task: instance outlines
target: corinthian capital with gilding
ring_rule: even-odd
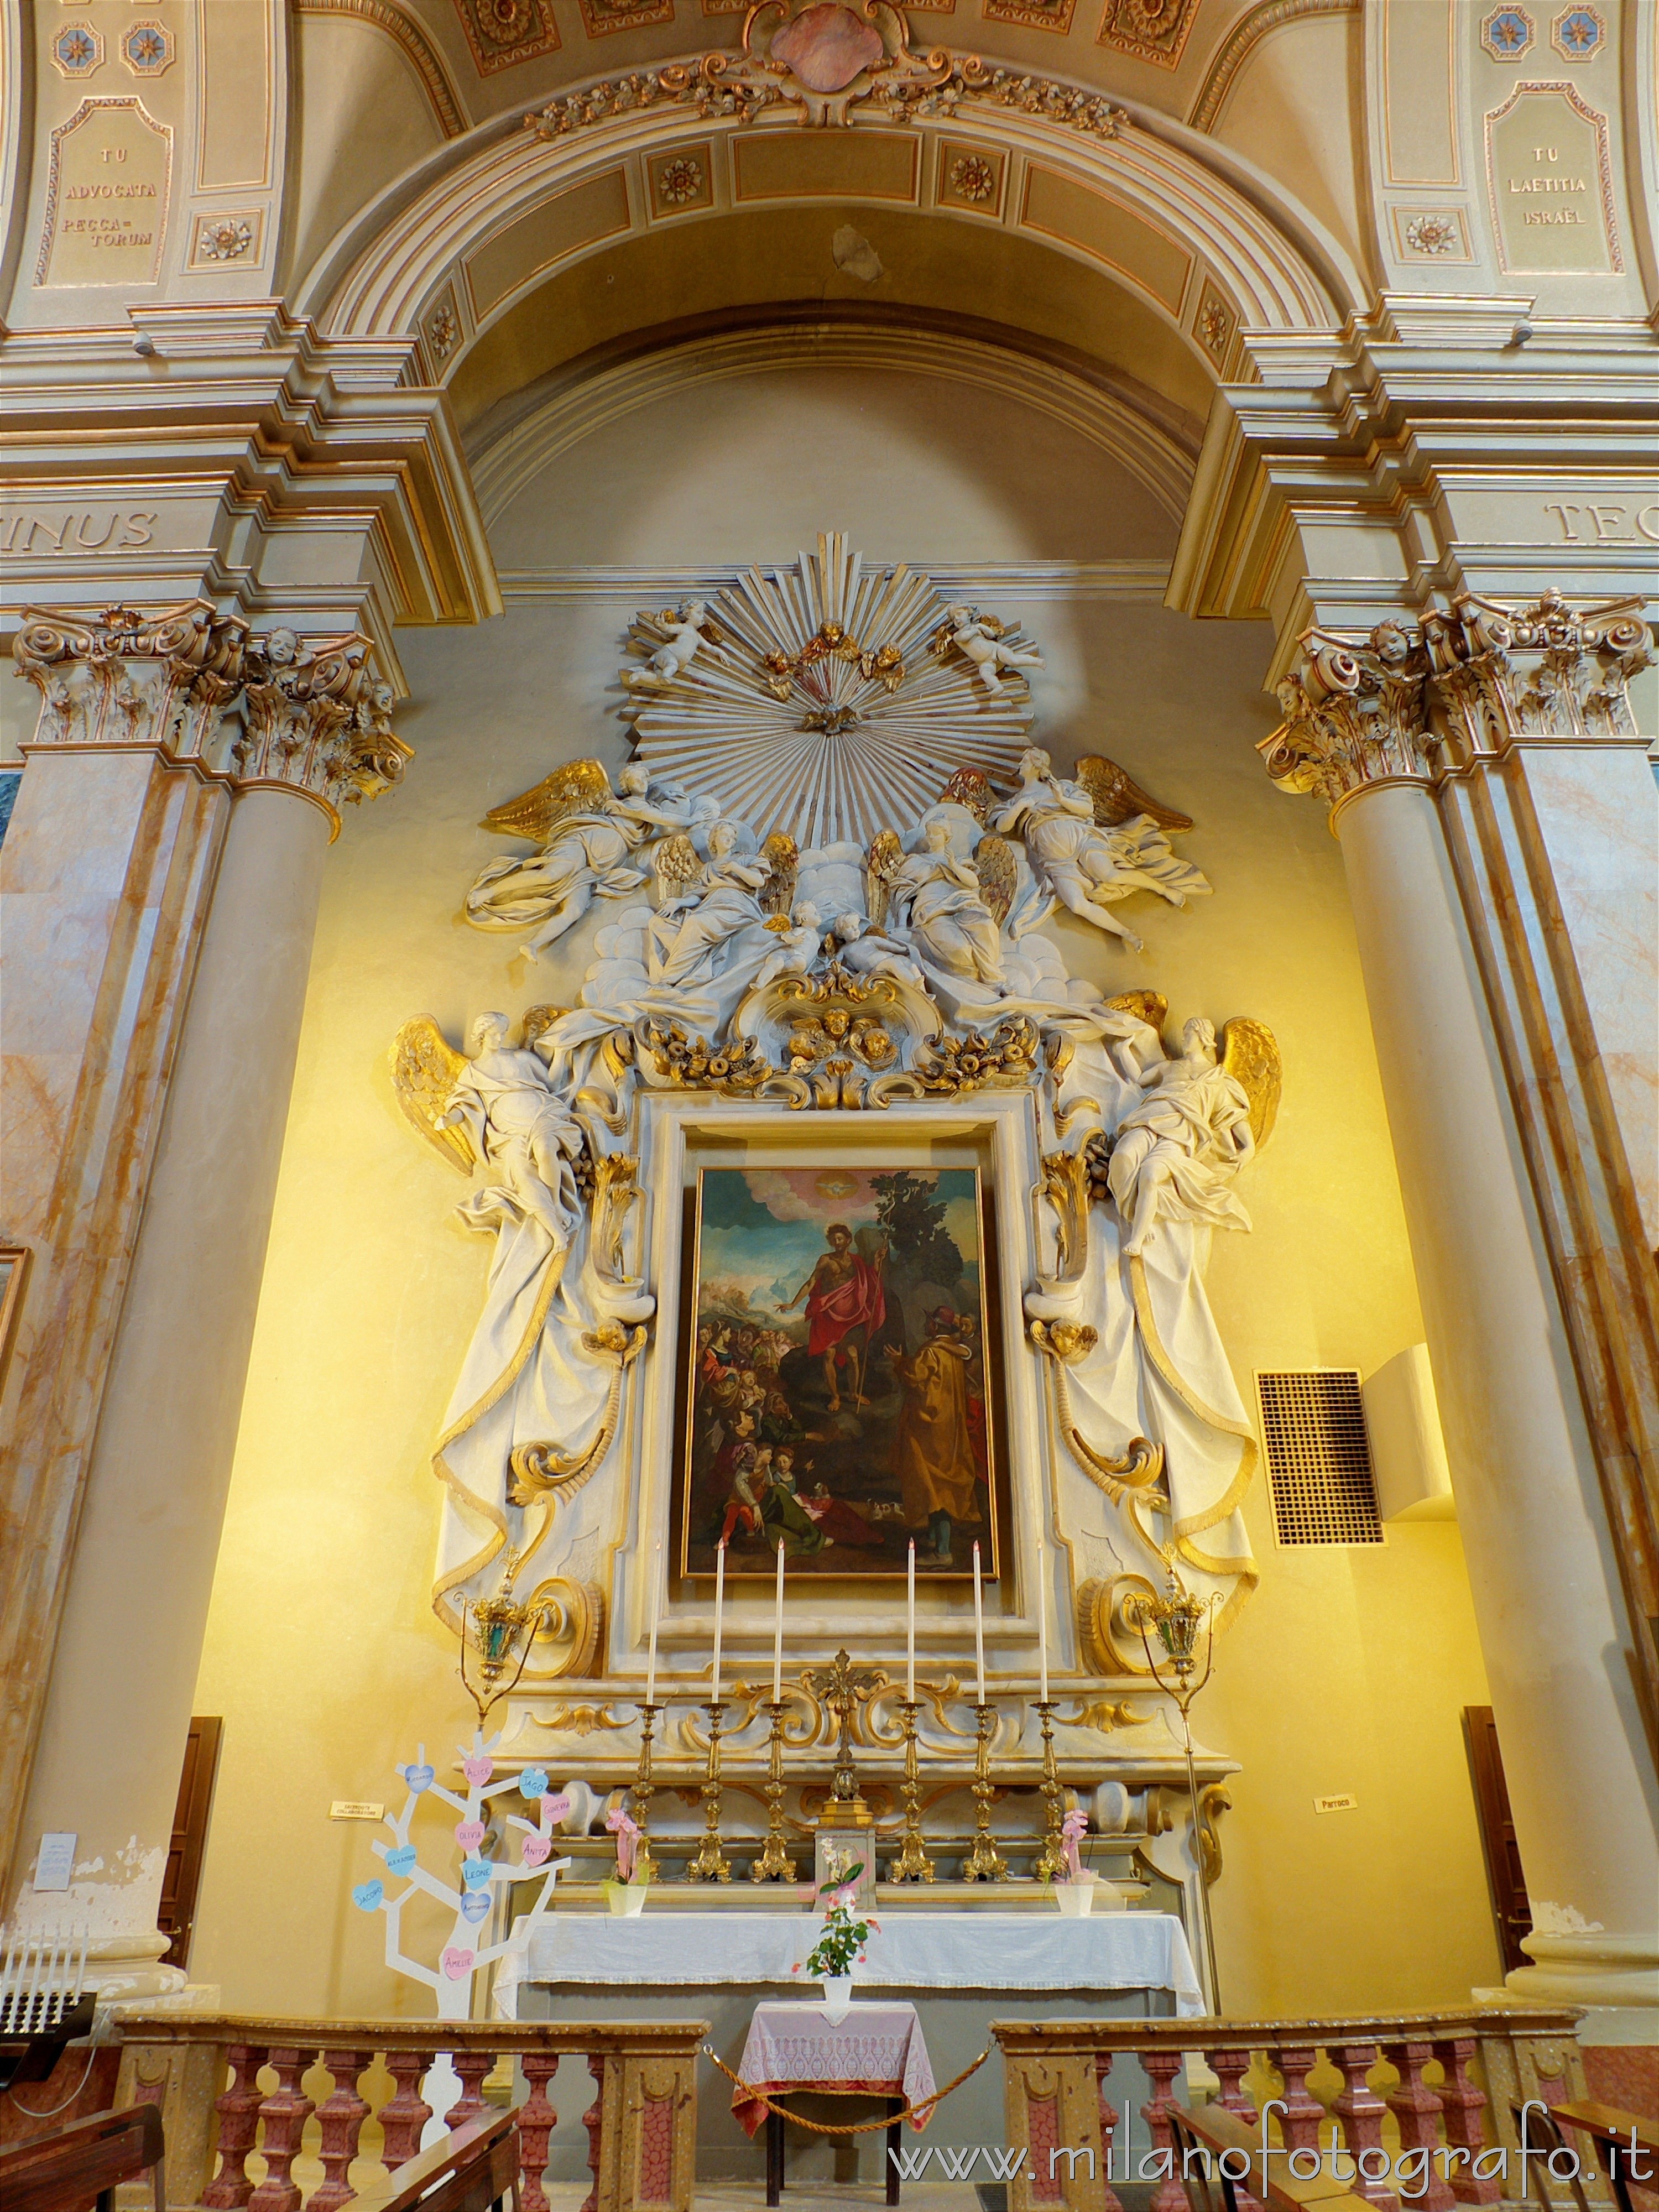
[[[278,629],[249,642],[241,705],[241,728],[230,746],[229,767],[240,785],[285,785],[321,800],[330,810],[380,793],[400,780],[411,751],[390,728],[391,688],[373,675],[368,659],[371,641],[359,634],[313,641],[301,641],[291,631]]]
[[[372,671],[370,640],[358,634],[307,641],[284,629],[255,635],[245,622],[198,599],[148,613],[118,605],[93,616],[63,609],[29,608],[13,649],[17,672],[40,691],[41,710],[28,750],[52,747],[97,750],[147,749],[237,786],[287,787],[324,807],[337,831],[339,805],[378,795],[400,780],[411,751],[391,729],[392,690]]]
[[[1271,777],[1282,790],[1321,794],[1333,805],[1349,793],[1379,781],[1428,779],[1430,738],[1425,732],[1424,686],[1427,662],[1420,647],[1401,625],[1389,622],[1378,625],[1364,642],[1316,629],[1303,634],[1297,667],[1277,688],[1287,720],[1258,746]]]
[[[1515,608],[1468,592],[1457,597],[1449,613],[1431,613],[1421,626],[1429,666],[1426,702],[1449,757],[1456,763],[1504,750],[1518,738],[1597,740],[1637,736],[1628,696],[1629,680],[1652,661],[1650,635],[1636,595],[1576,609],[1553,588],[1533,605]]]
[[[93,616],[59,608],[27,608],[13,649],[16,672],[40,690],[42,704],[32,746],[152,747],[181,758],[203,757],[211,742],[221,712],[240,683],[247,625],[237,617],[222,615],[206,600],[195,599],[150,612],[116,604]]]

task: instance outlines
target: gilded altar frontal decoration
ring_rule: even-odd
[[[683,1477],[682,1572],[713,1576],[718,1544],[727,1544],[727,1577],[771,1576],[780,1540],[791,1576],[903,1577],[912,1540],[921,1572],[968,1577],[973,1542],[994,1565],[996,1551],[979,1170],[972,1169],[706,1168],[699,1175]]]

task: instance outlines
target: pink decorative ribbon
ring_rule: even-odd
[[[1061,1843],[1071,1881],[1080,1880],[1083,1871],[1080,1860],[1079,1840],[1088,1829],[1088,1816],[1081,1809],[1073,1809],[1064,1817],[1061,1828]]]
[[[616,1835],[618,1879],[625,1884],[632,1880],[635,1867],[640,1829],[637,1822],[619,1806],[607,1816],[606,1828]]]

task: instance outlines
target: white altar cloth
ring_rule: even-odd
[[[1202,2016],[1206,2006],[1182,1928],[1174,1916],[1139,1912],[1078,1918],[1030,1913],[930,1913],[908,1910],[891,1914],[868,1938],[857,1984],[896,1990],[1170,1990],[1179,2017]],[[651,1912],[632,1917],[556,1911],[538,1923],[514,1980],[560,1984],[791,1984],[817,1933],[817,1917],[807,1913]]]

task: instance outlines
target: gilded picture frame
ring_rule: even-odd
[[[680,1574],[711,1577],[724,1540],[727,1578],[772,1578],[781,1538],[788,1580],[902,1578],[914,1539],[919,1577],[969,1577],[975,1540],[988,1578],[997,1572],[1000,1518],[994,1336],[985,1194],[979,1166],[894,1167],[827,1163],[821,1153],[779,1164],[698,1167],[694,1201],[678,1474]]]

